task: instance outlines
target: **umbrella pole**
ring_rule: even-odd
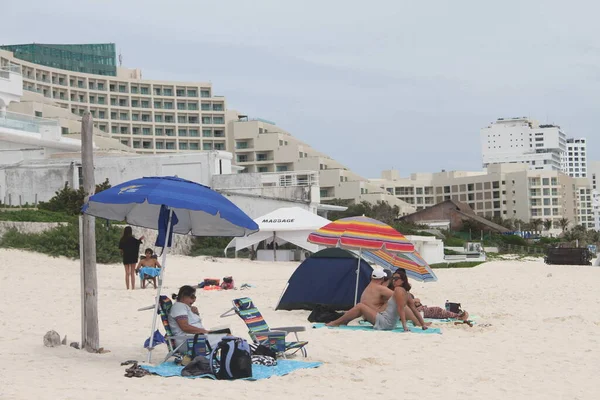
[[[155,329],[158,312],[160,295],[161,293],[164,272],[166,268],[166,259],[169,248],[169,244],[172,216],[173,212],[170,208],[165,241],[165,246],[163,250],[161,267],[160,272],[158,279],[158,284],[156,297],[151,330],[150,334],[150,338],[148,350],[148,363],[152,362],[151,361],[151,357],[153,346],[154,333]]]
[[[358,294],[360,270],[361,256],[361,249],[359,249],[358,258],[357,268],[356,273],[356,281],[355,294],[354,305],[356,306],[358,302]]]
[[[274,230],[273,235],[273,251],[274,261],[277,261],[276,246],[276,233]]]

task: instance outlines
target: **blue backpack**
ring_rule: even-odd
[[[250,346],[246,340],[236,337],[227,335],[223,337],[217,346],[212,351],[209,358],[211,367],[211,372],[217,379],[228,380],[252,377],[252,362]]]

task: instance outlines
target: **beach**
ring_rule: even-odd
[[[246,260],[197,258],[173,256],[168,259],[163,293],[171,295],[183,284],[196,284],[205,279],[233,275],[237,288],[246,282],[254,287],[247,290],[215,291],[198,290],[196,303],[206,327],[229,325],[236,335],[248,339],[246,327],[238,317],[218,318],[230,307],[232,298],[251,297],[271,327],[300,325],[308,328],[299,338],[308,341],[308,360],[324,362],[319,368],[299,370],[289,375],[253,382],[158,377],[126,378],[121,362],[132,359],[144,361],[147,354],[142,342],[149,336],[153,312],[136,309],[153,304],[155,289],[147,289],[125,290],[123,265],[97,265],[100,344],[109,353],[93,354],[66,346],[44,348],[42,338],[47,331],[55,330],[70,342],[81,342],[80,261],[15,250],[0,249],[1,290],[3,299],[0,315],[4,323],[0,333],[0,399],[110,399],[114,398],[175,399],[202,397],[225,399],[250,398],[274,398],[297,399],[328,398],[366,399],[370,398],[471,399],[598,399],[600,394],[596,381],[600,363],[600,268],[577,266],[548,266],[539,261],[493,261],[474,268],[435,270],[440,281],[433,283],[412,282],[414,294],[429,306],[443,306],[445,301],[458,302],[472,315],[477,315],[476,325],[435,324],[443,330],[443,335],[405,333],[348,331],[329,329],[311,329],[307,311],[274,311],[287,280],[299,263],[253,262]],[[166,345],[159,345],[153,353],[153,362],[160,362],[166,353]]]

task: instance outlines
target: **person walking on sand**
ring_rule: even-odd
[[[363,318],[372,323],[375,330],[391,330],[395,329],[399,319],[405,332],[409,332],[406,321],[406,316],[405,307],[408,306],[415,314],[423,330],[428,329],[417,310],[413,300],[407,293],[411,288],[404,270],[399,269],[394,272],[392,279],[394,289],[393,294],[388,301],[386,307],[383,311],[379,312],[364,304],[360,303],[348,311],[341,317],[325,325],[333,327],[347,324],[351,321],[362,316]]]
[[[122,256],[125,269],[125,281],[127,290],[129,290],[131,281],[131,289],[135,290],[135,269],[138,262],[139,254],[139,248],[145,236],[141,236],[138,240],[133,235],[131,226],[128,226],[124,228],[123,234],[119,242],[119,249]]]

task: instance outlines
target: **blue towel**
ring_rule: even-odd
[[[173,231],[174,227],[179,221],[175,212],[173,212],[172,217],[170,230],[169,235],[168,244],[165,246],[166,239],[167,235],[167,226],[169,221],[169,217],[170,211],[168,207],[163,204],[160,209],[158,221],[158,235],[156,240],[155,245],[160,247],[171,247],[172,243]]]
[[[344,325],[336,327],[328,327],[326,328],[333,329],[347,330],[362,331],[375,331],[371,325]],[[441,330],[438,328],[428,328],[427,330],[423,330],[419,328],[409,326],[409,330],[413,333],[434,334],[442,334]],[[382,332],[404,332],[404,329],[401,327],[397,327],[396,329],[390,330],[376,330]],[[322,328],[326,327],[324,323],[316,323],[318,324],[313,324],[313,328]]]
[[[296,370],[301,369],[317,368],[323,364],[322,362],[311,362],[287,360],[278,360],[278,365],[269,367],[261,365],[252,365],[253,374],[252,378],[244,378],[244,380],[256,381],[255,380],[267,379],[274,376],[284,376]],[[180,376],[183,367],[172,362],[166,362],[156,366],[141,365],[141,367],[154,374],[165,377]],[[188,378],[208,378],[215,379],[213,375],[208,374],[206,375],[187,377]]]
[[[149,267],[141,267],[139,271],[140,277],[142,280],[144,275],[145,275],[149,277],[156,277],[160,275],[160,270],[159,268]]]

